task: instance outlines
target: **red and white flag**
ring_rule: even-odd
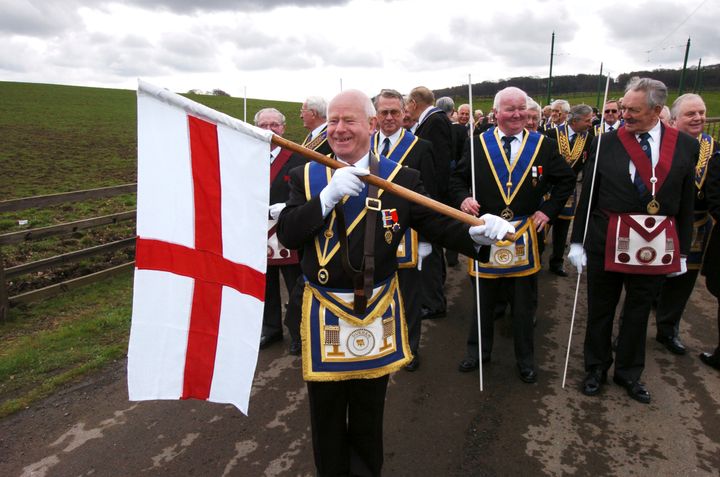
[[[128,384],[130,400],[170,399],[199,399],[233,404],[246,414],[257,359],[264,303],[269,189],[269,155],[271,134],[163,89],[140,81],[138,88],[138,188],[136,265],[131,329],[128,355]]]

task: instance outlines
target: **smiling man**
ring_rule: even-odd
[[[492,248],[490,259],[471,269],[471,274],[480,276],[480,295],[482,338],[482,357],[479,352],[476,314],[474,309],[467,341],[467,355],[459,364],[459,371],[467,372],[477,369],[481,360],[489,363],[493,346],[494,308],[499,299],[507,296],[511,302],[514,346],[518,371],[522,382],[533,383],[538,379],[534,355],[533,318],[535,314],[537,273],[540,268],[537,232],[560,212],[575,185],[575,176],[554,144],[544,136],[536,132],[526,130],[528,97],[524,91],[509,86],[496,94],[493,107],[498,126],[473,138],[475,156],[473,177],[471,158],[467,147],[450,182],[450,195],[452,204],[467,213],[475,216],[487,213],[501,215],[512,222],[518,231],[519,239],[514,243],[497,243]],[[552,197],[541,204],[543,195],[554,186]],[[468,191],[473,190],[473,182],[476,197],[468,197]],[[474,293],[474,280],[471,280]]]
[[[303,248],[301,267],[306,280],[303,302],[303,374],[308,386],[315,462],[319,475],[380,475],[383,459],[382,430],[383,414],[388,375],[411,361],[401,296],[397,283],[397,249],[409,226],[430,239],[474,257],[487,256],[488,248],[479,246],[492,243],[515,230],[508,222],[496,216],[484,215],[485,225],[472,227],[399,197],[368,186],[358,178],[369,172],[424,195],[419,172],[371,153],[371,135],[376,127],[375,109],[367,96],[360,91],[348,90],[336,96],[328,106],[328,140],[339,161],[350,165],[334,171],[315,162],[291,171],[291,195],[279,218],[278,238],[289,247]]]
[[[662,82],[648,78],[633,78],[627,86],[622,103],[624,125],[617,130],[603,134],[598,158],[594,157],[596,145],[591,146],[591,156],[585,168],[585,176],[573,227],[569,259],[579,271],[587,264],[588,314],[584,350],[586,376],[581,387],[583,393],[590,396],[599,394],[611,364],[615,364],[613,380],[625,389],[630,397],[642,403],[650,403],[650,394],[640,380],[644,367],[647,324],[652,302],[657,295],[666,275],[683,273],[692,235],[694,188],[693,184],[694,170],[699,148],[696,139],[660,123],[659,116],[667,97],[667,89]],[[625,291],[624,314],[620,325],[614,360],[611,344],[614,317],[623,287]]]
[[[695,192],[693,229],[693,241],[687,261],[688,272],[677,277],[667,278],[663,284],[658,300],[656,314],[657,333],[656,340],[665,346],[672,353],[682,355],[687,352],[679,337],[679,324],[687,302],[692,293],[703,258],[712,224],[708,214],[705,186],[711,159],[718,160],[713,155],[717,148],[714,139],[703,131],[706,120],[706,106],[701,97],[695,94],[684,94],[676,99],[671,108],[671,119],[673,126],[697,139],[700,145],[700,153],[695,169]]]

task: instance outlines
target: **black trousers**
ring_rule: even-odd
[[[444,285],[446,273],[444,255],[442,247],[432,243],[432,252],[423,260],[421,273],[422,287],[422,306],[433,312],[446,312],[446,298],[444,292]]]
[[[482,352],[483,358],[488,359],[491,355],[493,344],[495,307],[499,300],[507,299],[511,305],[512,323],[515,356],[517,363],[520,368],[534,367],[534,336],[533,317],[535,313],[537,286],[537,274],[524,277],[490,279],[480,278],[479,283],[481,315]],[[470,322],[470,328],[467,341],[467,350],[468,356],[475,359],[479,358],[477,319],[475,292],[475,278],[471,276],[470,280],[473,292],[473,312]]]
[[[406,269],[398,269],[398,275],[399,285],[403,301],[406,321],[407,322],[409,343],[412,354],[417,356],[421,335],[421,313],[422,301],[421,272],[416,268],[408,268]]]
[[[585,370],[589,371],[596,368],[607,370],[613,363],[611,342],[614,317],[624,284],[626,292],[623,318],[619,325],[618,341],[615,356],[615,376],[626,381],[634,381],[639,380],[644,369],[647,325],[652,303],[663,283],[665,275],[644,275],[609,272],[604,271],[604,255],[588,253],[587,260],[588,315],[584,347]]]
[[[716,274],[708,274],[706,277],[706,286],[709,292],[718,299],[718,305],[717,316],[718,344],[716,348],[715,353],[720,355],[720,274],[714,273]]]
[[[300,342],[301,339],[300,328],[302,317],[302,301],[305,283],[303,276],[300,274],[297,279],[295,284],[290,292],[289,299],[284,322],[290,334],[292,340],[295,341]]]
[[[318,476],[380,476],[383,462],[383,417],[386,391],[389,375],[373,379],[355,379],[343,381],[319,382],[307,382],[310,406],[314,458]]]
[[[552,228],[552,253],[549,260],[549,265],[551,269],[558,269],[563,267],[564,258],[563,258],[565,251],[569,226],[571,221],[567,219],[556,218],[553,223]]]
[[[670,337],[678,336],[679,330],[679,324],[683,313],[694,288],[699,271],[698,269],[690,269],[685,274],[674,277],[666,277],[661,288],[657,301],[656,316],[657,336]]]
[[[292,297],[292,292],[301,274],[300,266],[296,264],[291,265],[268,266],[266,274],[265,304],[263,318],[262,334],[266,335],[283,334],[282,321],[282,307],[280,289],[280,275],[282,274],[289,296]]]

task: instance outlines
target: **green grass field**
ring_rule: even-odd
[[[0,139],[0,200],[129,183],[136,181],[136,98],[135,91],[38,84],[0,82]],[[23,307],[12,308],[8,321],[0,325],[0,417],[23,408],[68,382],[125,355],[130,321],[132,280],[129,273],[95,285],[71,291],[57,298]],[[0,234],[20,229],[18,219],[29,219],[31,228],[132,209],[136,206],[134,195],[55,206],[42,209],[0,214]],[[3,248],[5,267],[134,234],[132,226],[120,225],[57,239],[50,239]],[[249,120],[261,107],[276,107],[287,116],[286,138],[299,142],[305,135],[299,116],[300,104],[249,98],[247,110]],[[188,95],[191,99],[238,118],[243,117],[243,99],[219,96]],[[710,115],[720,115],[720,92],[705,95]],[[566,96],[571,103],[595,104],[596,94]],[[476,98],[474,107],[489,112],[492,98]],[[465,101],[461,98],[455,98],[458,105]]]

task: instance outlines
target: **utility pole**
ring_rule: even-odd
[[[680,80],[678,92],[678,96],[683,94],[684,90],[684,86],[687,67],[688,55],[689,55],[690,43],[691,43],[690,38],[688,38],[685,53],[683,69],[682,70]]]
[[[550,66],[547,90],[547,99],[546,104],[549,104],[551,99],[552,74],[553,61],[554,53],[554,46],[555,34],[553,30],[552,35],[551,43]]]
[[[693,91],[695,94],[699,94],[699,90],[701,71],[701,66],[702,58],[700,58],[698,64]]]

